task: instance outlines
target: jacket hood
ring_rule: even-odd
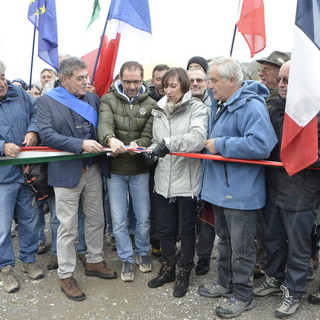
[[[125,94],[123,90],[123,87],[120,80],[117,80],[112,88],[112,90],[116,92],[121,96],[125,98],[128,102],[129,103],[133,103],[140,95],[148,93],[148,89],[143,83],[140,90],[139,95],[136,96],[130,100]]]
[[[265,104],[265,99],[270,96],[269,95],[269,91],[266,86],[259,82],[254,80],[246,80],[248,81],[244,81],[242,87],[234,93],[234,95],[229,98],[226,104],[228,107],[230,104],[230,111],[245,104],[246,101],[253,98],[258,100]]]

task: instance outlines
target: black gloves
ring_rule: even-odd
[[[154,152],[142,152],[143,159],[146,165],[151,166],[156,163],[158,159],[153,153]]]
[[[158,157],[165,157],[170,151],[166,145],[165,140],[162,140],[162,142],[156,146],[153,150],[153,154]]]
[[[164,157],[169,151],[168,146],[167,148],[166,144],[164,140],[154,148],[152,152],[142,152],[142,155],[145,163],[150,166],[154,165],[158,160],[158,157]]]

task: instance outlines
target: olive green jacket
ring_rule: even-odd
[[[149,92],[146,86],[142,85],[141,93],[131,101],[122,91],[122,86],[118,80],[108,94],[104,95],[100,101],[98,132],[98,137],[99,141],[102,145],[107,146],[107,142],[109,138],[114,137],[122,141],[124,145],[128,145],[134,140],[139,146],[148,147],[151,145],[153,117],[151,114],[152,109],[156,106],[156,102],[149,96]],[[148,171],[148,167],[144,162],[141,154],[137,154],[133,156],[128,153],[124,153],[113,157],[109,157],[110,173],[130,175],[144,173]]]

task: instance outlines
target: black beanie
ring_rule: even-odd
[[[192,63],[196,63],[200,65],[204,69],[205,73],[207,73],[208,65],[207,60],[200,56],[195,56],[191,58],[190,58],[187,65],[187,70],[189,70],[189,65]]]

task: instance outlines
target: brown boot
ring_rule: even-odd
[[[102,262],[94,263],[88,263],[87,261],[86,265],[85,274],[88,276],[96,276],[105,279],[113,279],[117,277],[117,272],[111,269],[107,268],[105,261],[100,261]]]
[[[68,277],[70,278],[61,279],[60,282],[62,292],[64,292],[68,299],[70,299],[76,301],[81,301],[85,299],[86,297],[84,293],[79,287],[77,284],[76,280],[72,277]]]

